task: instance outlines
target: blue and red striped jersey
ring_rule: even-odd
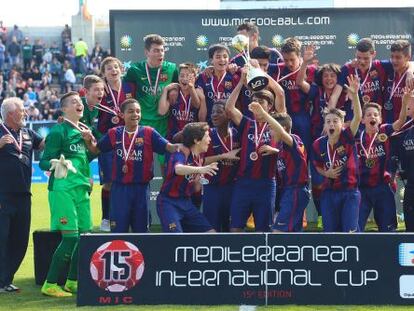
[[[230,141],[230,135],[224,138],[219,136],[218,132],[216,128],[210,128],[210,135],[211,141],[209,145],[208,151],[206,152],[205,157],[223,154],[233,149],[236,149],[240,147],[240,142],[237,130],[232,127],[228,129],[231,131],[232,135],[231,134],[232,144]],[[217,184],[222,185],[227,184],[234,181],[237,171],[239,165],[239,161],[222,160],[218,162],[218,168],[217,175],[213,176],[206,176],[209,180],[211,184]],[[223,147],[222,141],[224,144],[228,150]],[[221,138],[222,142],[220,141],[220,137]]]
[[[372,143],[373,135],[371,138],[365,131],[361,131],[357,136],[357,145],[359,158],[360,178],[360,185],[366,187],[373,187],[385,183],[389,183],[391,180],[391,149],[390,136],[393,132],[393,128],[392,124],[382,124],[379,129],[374,141]],[[369,157],[368,160],[366,153],[368,153]],[[371,148],[370,148],[371,142],[372,144]]]
[[[309,113],[310,109],[309,101],[307,99],[307,95],[299,87],[296,83],[298,72],[293,73],[283,63],[278,65],[278,69],[270,76],[281,85],[284,90],[285,94],[285,102],[288,114],[301,113]],[[307,70],[307,80],[310,84],[313,82],[316,70],[316,66],[310,65]]]
[[[200,110],[191,105],[190,94],[185,99],[186,103],[179,93],[179,95],[175,103],[171,104],[169,110],[169,112],[167,138],[170,142],[172,140],[173,136],[183,129],[186,124],[193,122],[198,122],[198,111]]]
[[[240,153],[240,162],[237,174],[238,177],[244,177],[254,179],[271,179],[275,177],[276,173],[276,156],[274,155],[263,156],[259,153],[256,161],[252,161],[250,157],[253,152],[257,152],[258,148],[263,145],[269,145],[276,148],[276,143],[272,140],[270,128],[267,123],[261,124],[257,123],[257,139],[262,131],[264,132],[260,139],[257,149],[255,143],[255,123],[253,119],[243,116],[238,128],[241,148]],[[262,126],[267,126],[264,130]]]
[[[206,101],[207,113],[207,121],[211,127],[212,123],[211,122],[211,114],[213,103],[219,99],[226,100],[230,95],[239,82],[240,78],[239,74],[233,74],[226,72],[221,82],[214,76],[209,77],[204,73],[200,74],[197,79],[196,84],[197,86],[202,88],[205,96]]]
[[[170,157],[167,165],[166,176],[163,183],[161,189],[159,193],[173,198],[190,198],[194,191],[194,179],[196,178],[196,174],[188,175],[177,175],[175,172],[175,167],[179,164],[191,166],[199,166],[195,162],[191,153],[190,153],[188,157],[182,152],[174,152]]]
[[[290,134],[293,140],[293,146],[291,147],[286,144],[282,141],[278,143],[277,147],[280,151],[278,154],[277,162],[278,182],[281,182],[277,185],[282,189],[285,187],[294,186],[303,186],[308,184],[308,177],[307,154],[305,147],[299,136],[294,134]]]
[[[378,60],[373,60],[371,67],[364,75],[360,69],[355,68],[350,62],[342,66],[340,75],[338,79],[338,84],[342,86],[348,83],[346,78],[350,75],[354,75],[359,77],[360,85],[359,95],[361,106],[364,102],[364,96],[368,96],[370,102],[376,102],[382,107],[384,103],[383,96],[383,88],[385,84],[386,76],[384,67],[382,63]]]
[[[153,128],[146,126],[140,126],[134,142],[131,143],[134,133],[129,133],[125,132],[125,146],[123,147],[124,125],[111,129],[98,141],[98,148],[103,152],[114,150],[113,154],[112,181],[125,184],[138,183],[148,183],[153,177],[153,153],[163,154],[166,152],[166,148],[168,141],[164,138]],[[134,144],[128,157],[128,161],[124,162],[125,154],[124,148],[128,150],[132,143]],[[122,171],[125,164],[127,165],[127,172]]]
[[[344,190],[349,189],[355,189],[359,183],[359,166],[357,152],[356,141],[349,127],[342,130],[338,141],[333,148],[328,144],[328,136],[323,136],[321,137],[313,143],[313,152],[311,153],[315,167],[325,170],[329,169],[330,163],[328,153],[329,152],[334,167],[343,166],[340,176],[334,180],[332,179],[325,178],[323,186],[324,189]],[[328,146],[330,148],[328,152]]]
[[[119,122],[114,124],[113,119],[114,115],[104,111],[99,110],[98,117],[98,126],[97,124],[98,131],[102,134],[106,134],[110,128],[124,125],[124,121],[122,118],[118,117]],[[122,81],[121,92],[119,96],[119,110],[121,104],[127,99],[134,98],[135,90],[135,85],[131,83]],[[113,94],[113,98],[108,88],[111,86],[107,85],[105,89],[105,94],[100,104],[113,110],[116,110],[114,100],[118,100],[118,90],[112,90]]]

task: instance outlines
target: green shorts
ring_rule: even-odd
[[[168,122],[168,118],[164,118],[166,119],[154,120],[146,120],[142,119],[140,122],[140,125],[150,126],[151,127],[157,130],[157,131],[161,136],[166,137],[167,135]],[[164,166],[165,160],[165,156],[163,155],[157,155],[157,159],[160,164]]]
[[[50,191],[48,196],[51,216],[51,231],[75,231],[84,232],[92,230],[92,221],[90,207],[90,199],[87,187],[80,186],[66,191],[59,190],[55,191]]]

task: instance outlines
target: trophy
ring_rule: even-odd
[[[244,35],[239,34],[234,37],[233,38],[231,43],[233,48],[239,52],[247,65],[250,67],[247,74],[247,84],[249,88],[253,91],[259,91],[265,88],[268,84],[268,79],[263,71],[259,68],[251,66],[250,62],[249,45],[249,41],[248,37]]]

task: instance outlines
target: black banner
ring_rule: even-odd
[[[150,33],[157,33],[164,37],[167,52],[166,59],[178,63],[190,61],[203,68],[208,64],[207,50],[210,45],[216,43],[229,44],[236,33],[237,26],[247,21],[253,21],[259,26],[261,39],[259,43],[272,47],[279,48],[285,38],[295,36],[305,45],[314,44],[319,49],[317,52],[320,63],[334,62],[341,64],[354,57],[356,43],[363,37],[371,37],[376,44],[377,55],[378,59],[388,59],[390,44],[397,39],[406,39],[411,41],[414,28],[414,8],[356,8],[354,9],[288,9],[244,10],[193,11],[189,10],[175,11],[110,11],[110,23],[111,49],[115,55],[128,65],[129,61],[135,62],[144,59],[144,50],[143,37]]]
[[[179,235],[157,234],[117,235],[81,235],[80,248],[78,305],[155,304],[187,304],[208,305],[233,304],[262,305],[285,304],[398,304],[407,305],[414,304],[414,234],[264,234],[185,234]]]

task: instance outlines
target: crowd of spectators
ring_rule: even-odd
[[[60,114],[60,107],[59,98],[61,94],[79,88],[82,77],[87,74],[99,74],[100,62],[109,54],[97,42],[91,52],[85,42],[80,38],[73,44],[71,30],[67,24],[61,33],[61,42],[54,41],[50,44],[46,44],[39,38],[31,38],[25,35],[16,24],[9,31],[0,20],[0,105],[6,97],[17,96],[24,100],[24,104],[28,115],[28,120],[55,120]]]

